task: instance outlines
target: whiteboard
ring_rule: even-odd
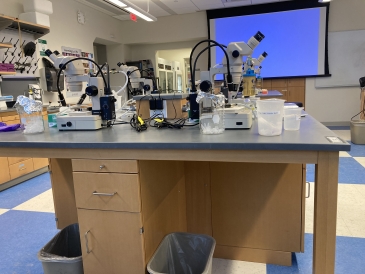
[[[330,77],[316,78],[315,86],[319,88],[330,87],[344,87],[359,86],[359,79],[365,76],[365,30],[358,30],[354,31],[334,32],[329,32],[328,37],[329,72],[333,75]]]

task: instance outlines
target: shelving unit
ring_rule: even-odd
[[[50,28],[46,26],[36,24],[20,20],[16,18],[3,15],[0,15],[0,30],[5,29],[18,30],[20,26],[21,31],[24,32],[34,34],[35,38],[37,39],[49,33],[50,32]]]
[[[16,72],[4,72],[0,71],[0,75],[16,75]]]
[[[2,43],[0,43],[0,49],[8,48],[12,48],[14,46],[12,44]]]

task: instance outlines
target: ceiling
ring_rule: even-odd
[[[151,14],[156,17],[160,17],[179,14],[184,14],[213,9],[227,8],[241,6],[253,5],[277,2],[290,1],[288,0],[127,0],[136,5],[142,9],[149,12]],[[128,13],[113,6],[109,5],[102,0],[76,0],[76,1],[96,9],[120,20],[130,20]]]

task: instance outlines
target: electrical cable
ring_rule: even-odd
[[[99,73],[102,73],[102,69],[106,66],[104,65],[107,65],[107,63],[105,63],[101,66],[101,70],[99,70],[95,76],[96,77],[98,77]]]
[[[81,60],[86,60],[92,62],[97,67],[100,72],[101,70],[101,69],[99,65],[94,61],[91,59],[83,57],[78,57],[68,61],[61,66],[57,75],[57,88],[60,101],[62,105],[62,106],[66,106],[66,102],[62,93],[60,89],[59,82],[61,73],[66,67],[66,65],[74,61]],[[101,73],[105,86],[106,87],[108,87],[108,85],[106,81],[103,73]]]
[[[201,41],[193,47],[192,52],[191,52],[189,61],[191,73],[191,78],[192,82],[191,84],[193,93],[194,92],[196,92],[195,81],[195,71],[192,71],[192,60],[193,54],[196,48],[201,44],[205,42],[213,43],[214,44],[221,48],[226,57],[227,65],[227,71],[230,78],[231,78],[230,67],[228,55],[222,45],[215,41],[210,39],[206,39],[202,41]]]

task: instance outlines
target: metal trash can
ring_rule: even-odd
[[[44,246],[38,253],[38,258],[42,263],[44,274],[83,274],[83,271],[81,247],[79,232],[79,226],[77,223],[68,226],[63,229]]]
[[[186,233],[171,233],[164,238],[149,262],[147,266],[147,270],[151,274],[212,274],[212,260],[216,242],[211,236]]]
[[[351,133],[351,141],[352,143],[360,145],[364,145],[365,143],[365,120],[352,120],[351,123],[350,127]]]

